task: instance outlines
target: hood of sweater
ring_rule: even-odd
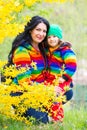
[[[59,49],[61,49],[65,47],[67,47],[71,48],[72,47],[71,43],[67,42],[63,42],[59,47]]]
[[[55,47],[56,48],[51,47],[47,50],[48,49],[46,49],[48,53],[48,50],[52,53],[53,52],[56,50],[61,50],[67,47],[67,48],[71,48],[71,46],[72,48],[71,43],[67,42],[63,42],[62,44]]]

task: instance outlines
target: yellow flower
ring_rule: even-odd
[[[32,61],[30,65],[33,66],[31,67],[35,69],[33,70],[37,70],[37,64],[36,66],[37,63]]]
[[[62,103],[62,101],[65,101],[65,98],[61,93],[59,97],[56,97],[56,95],[54,91],[54,88],[55,84],[58,84],[58,77],[56,76],[57,79],[55,79],[54,84],[50,85],[51,84],[44,85],[44,83],[38,83],[38,85],[35,81],[33,84],[33,81],[30,85],[26,82],[22,82],[24,83],[21,85],[12,84],[11,81],[12,81],[11,78],[12,76],[13,78],[17,75],[24,72],[28,69],[29,71],[29,67],[22,67],[22,69],[19,65],[19,70],[18,68],[17,70],[15,65],[11,65],[13,66],[6,67],[5,70],[1,69],[2,72],[3,70],[3,74],[8,78],[6,78],[6,82],[0,84],[0,112],[10,118],[14,118],[12,119],[23,121],[27,123],[28,125],[29,121],[27,121],[25,117],[22,116],[29,107],[34,108],[35,108],[37,111],[39,107],[39,109],[44,112],[50,109],[51,106],[53,102],[58,102]],[[10,93],[17,93],[15,92],[23,93],[19,96],[11,96]],[[31,66],[35,69],[37,68],[36,63],[32,61]],[[11,110],[13,104],[15,107],[15,109]],[[0,63],[2,68],[3,63],[1,62]]]

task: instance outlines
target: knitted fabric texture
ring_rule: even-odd
[[[56,24],[52,24],[51,26],[50,24],[50,28],[47,35],[50,36],[52,35],[58,37],[60,39],[62,39],[63,35],[62,29],[57,25]]]
[[[54,51],[51,52],[51,55],[49,51],[47,52],[48,58],[48,63],[50,67],[50,74],[52,75],[56,75],[61,74],[63,64],[64,66],[64,74],[63,75],[69,79],[71,79],[71,78],[74,74],[76,70],[77,66],[76,60],[76,56],[72,49],[70,48],[66,45],[67,46],[65,46],[60,49],[59,48],[54,50]]]
[[[45,65],[43,57],[39,51],[37,53],[37,49],[36,51],[29,43],[25,43],[24,41],[23,46],[19,46],[15,51],[13,55],[13,63],[17,65],[16,66],[26,67],[26,65],[29,66],[30,69],[25,72],[18,75],[17,78],[19,84],[22,84],[20,83],[27,81],[25,82],[29,81],[29,76],[31,81],[42,82],[44,81],[44,76],[43,71],[45,67]],[[37,69],[32,68],[31,65],[33,63],[35,63],[37,68]]]

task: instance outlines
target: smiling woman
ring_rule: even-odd
[[[28,55],[34,51],[36,52],[38,51],[34,48],[37,48],[42,55],[40,56],[44,57],[44,60],[46,60],[45,57],[45,52],[43,46],[44,43],[46,39],[46,33],[48,32],[49,26],[49,22],[45,19],[42,17],[38,16],[34,16],[27,24],[25,27],[24,32],[20,33],[15,39],[13,42],[11,51],[10,52],[8,57],[8,61],[9,63],[12,62],[12,63],[17,65],[26,66],[27,63],[28,65],[31,61],[31,58],[30,58],[32,54],[30,55]],[[22,56],[24,60],[24,57],[26,57],[25,60],[26,61],[22,60]],[[21,61],[19,62],[16,61]]]
[[[33,82],[41,83],[45,81],[46,78],[44,73],[46,69],[47,65],[46,66],[47,62],[44,46],[44,42],[46,41],[47,34],[49,27],[49,23],[45,18],[38,16],[34,16],[27,24],[25,27],[24,31],[17,36],[13,42],[11,51],[10,52],[8,58],[8,62],[7,66],[9,66],[11,64],[16,65],[18,69],[18,66],[27,68],[28,69],[24,72],[20,74],[19,74],[13,79],[12,84],[22,85],[24,82],[28,82],[26,83],[31,84]],[[25,115],[28,116],[32,116],[37,119],[40,118],[42,122],[47,123],[48,121],[48,117],[46,112],[36,111],[35,109],[31,108],[30,110],[29,108]],[[19,92],[15,92],[17,93],[11,93],[11,96],[20,96],[21,93]],[[35,67],[36,64],[36,68],[34,67],[32,67],[32,63]]]

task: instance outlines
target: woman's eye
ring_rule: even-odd
[[[45,33],[48,31],[44,30],[43,30],[39,28],[35,29],[38,31],[43,31]]]
[[[48,31],[44,30],[42,31],[46,33]]]
[[[35,30],[40,31],[42,29],[37,29]]]

